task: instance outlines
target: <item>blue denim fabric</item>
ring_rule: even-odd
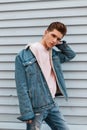
[[[34,119],[31,124],[27,124],[27,129],[25,130],[41,130],[41,126],[44,120],[46,122],[51,129],[52,130],[69,130],[69,128],[67,122],[65,121],[63,116],[59,110],[59,107],[55,105],[55,106],[48,110],[43,111],[42,113],[38,113],[36,114]]]
[[[20,117],[18,117],[19,120],[24,121],[34,118],[35,114],[36,113],[41,112],[41,111],[50,109],[53,105],[54,107],[54,102],[48,86],[43,74],[34,55],[33,54],[30,50],[29,48],[25,48],[27,49],[23,49],[16,57],[15,62],[15,77],[17,92],[19,101],[20,113],[21,113]],[[54,70],[56,77],[58,90],[59,88],[62,94],[66,99],[68,98],[67,93],[66,87],[64,79],[63,74],[61,67],[61,63],[62,63],[66,62],[70,60],[75,56],[75,52],[71,50],[71,48],[65,43],[57,46],[57,50],[54,49],[51,50],[52,54],[51,60],[52,66]],[[59,48],[60,50],[59,52],[58,50]]]

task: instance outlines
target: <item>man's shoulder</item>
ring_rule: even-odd
[[[25,61],[32,58],[30,57],[33,57],[33,55],[30,49],[28,48],[30,47],[28,47],[23,49],[15,56],[17,57],[21,57],[19,58],[23,61]]]

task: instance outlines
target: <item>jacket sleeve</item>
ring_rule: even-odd
[[[15,76],[16,86],[19,103],[19,105],[21,116],[17,118],[20,119],[18,120],[25,121],[31,119],[35,118],[34,117],[34,114],[31,103],[28,93],[27,87],[26,76],[25,72],[24,67],[21,60],[19,56],[17,54],[15,61]]]
[[[60,57],[60,62],[63,63],[68,61],[72,59],[76,56],[76,53],[67,45],[65,41],[61,44],[55,46],[61,51],[58,51],[59,59]]]

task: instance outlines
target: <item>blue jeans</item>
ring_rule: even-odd
[[[59,108],[56,104],[55,107],[52,108],[48,110],[46,110],[40,113],[36,113],[36,115],[32,123],[31,124],[27,124],[27,130],[41,130],[41,125],[44,120],[49,126],[52,130],[69,130],[68,126],[66,122],[67,121],[65,121],[63,116],[59,110]]]

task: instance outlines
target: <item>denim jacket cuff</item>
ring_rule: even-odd
[[[31,112],[27,113],[21,116],[20,116],[16,118],[22,121],[26,121],[34,118],[34,113],[29,113]]]
[[[62,44],[59,44],[55,46],[59,48],[58,49],[62,50],[66,48],[67,46],[66,41],[63,41]]]

